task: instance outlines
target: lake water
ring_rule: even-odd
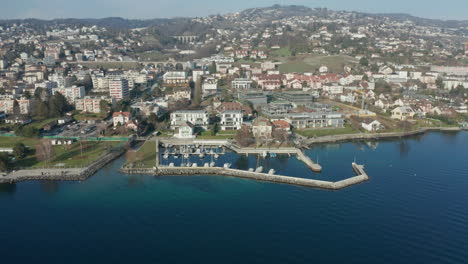
[[[354,160],[365,165],[371,181],[336,192],[217,176],[170,177],[132,176],[120,174],[117,169],[124,163],[123,158],[114,162],[85,182],[29,182],[0,186],[0,254],[2,263],[324,263],[468,263],[468,132],[454,133],[432,133],[402,140],[360,143],[326,144],[314,147],[306,153],[324,167],[322,174],[313,173],[294,157],[283,156],[258,160],[255,156],[244,157],[231,154],[221,158],[237,167],[246,168],[260,164],[266,168],[274,168],[278,174],[328,180],[338,180],[353,176],[351,164]]]

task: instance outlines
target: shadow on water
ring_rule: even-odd
[[[239,155],[238,159],[235,161],[234,166],[239,169],[244,170],[248,169],[249,165],[249,160],[247,156],[243,155]]]
[[[459,133],[458,131],[446,131],[448,132],[441,133],[443,139],[445,143],[454,143],[457,139],[457,137]]]
[[[408,141],[404,139],[403,139],[399,141],[397,145],[399,151],[400,157],[407,157],[409,153],[410,149],[410,145]]]
[[[0,185],[0,195],[11,196],[15,194],[16,192],[16,184],[3,183],[1,184]]]
[[[127,178],[127,187],[137,187],[142,184],[143,184],[144,180],[144,176],[142,175],[128,175]]]
[[[59,191],[59,187],[60,183],[56,181],[40,181],[40,189],[45,193],[49,195],[53,195],[57,193]]]

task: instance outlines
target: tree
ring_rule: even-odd
[[[17,100],[14,100],[13,105],[13,114],[14,116],[18,116],[22,113],[21,112],[20,106]]]
[[[362,57],[360,60],[360,62],[359,62],[361,66],[367,67],[369,65],[369,61],[366,57]]]
[[[175,66],[176,71],[183,71],[183,65],[181,63],[177,63]]]
[[[210,132],[211,132],[211,136],[216,136],[217,133],[219,129],[219,125],[216,121],[216,123],[214,123]]]
[[[9,154],[4,153],[0,153],[0,171],[5,172],[6,172],[11,168],[11,164],[10,159],[8,155]]]
[[[35,116],[39,118],[37,119],[44,119],[48,118],[49,114],[49,108],[48,104],[43,101],[39,99],[36,99],[36,107]]]
[[[235,139],[237,143],[238,144],[242,147],[246,147],[254,143],[255,141],[252,133],[249,128],[250,127],[245,126],[241,126],[243,127],[237,131],[235,135]]]
[[[51,98],[49,101],[49,117],[58,117],[63,116],[66,112],[70,110],[70,106],[68,103],[67,99],[60,93],[56,92]]]
[[[16,159],[18,160],[24,158],[26,155],[26,150],[27,152],[25,145],[22,143],[16,143],[13,148],[13,153]]]
[[[217,71],[217,67],[216,62],[213,61],[211,65],[210,65],[208,69],[210,74],[215,74]]]
[[[111,109],[109,103],[105,100],[101,100],[100,103],[100,107],[101,113],[109,113],[109,112]]]
[[[50,140],[46,139],[42,139],[38,145],[36,147],[36,157],[39,161],[43,161],[47,162],[51,160],[51,159],[54,155],[54,152],[52,144]]]
[[[202,78],[203,77],[199,76],[198,77],[195,84],[194,93],[193,103],[195,106],[199,106],[201,104],[202,96]]]
[[[439,78],[436,79],[436,86],[440,89],[444,89],[444,85],[445,86],[443,82],[443,79],[439,77]]]

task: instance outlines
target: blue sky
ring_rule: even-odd
[[[422,17],[448,19],[459,19],[468,20],[468,0],[447,0],[443,1],[429,0],[393,0],[389,1],[371,0],[237,0],[233,1],[219,0],[0,0],[0,19],[17,18],[40,18],[44,19],[59,18],[98,18],[114,16],[129,18],[151,18],[185,16],[201,16],[238,11],[247,8],[269,6],[275,4],[288,4],[305,5],[311,7],[325,7],[336,10],[348,10],[378,13],[407,13]]]

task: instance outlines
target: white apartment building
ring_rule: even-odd
[[[241,111],[225,111],[221,113],[221,123],[220,121],[222,131],[227,131],[238,130],[242,127],[243,121],[243,115]]]
[[[237,90],[246,90],[251,89],[252,84],[252,80],[243,78],[237,78],[233,80],[231,84],[232,88],[236,89]]]
[[[109,80],[109,92],[111,97],[116,99],[119,100],[129,97],[129,91],[128,80],[124,79],[120,78],[122,79],[115,79]]]
[[[206,130],[209,124],[209,117],[207,112],[203,110],[185,110],[183,111],[178,111],[171,113],[171,129],[176,130],[174,129],[180,128],[179,127],[187,124],[187,122],[191,124],[196,127],[200,127]]]
[[[182,71],[169,71],[163,75],[163,80],[165,84],[170,85],[188,84],[188,80],[186,72]]]
[[[80,111],[92,113],[100,113],[101,111],[101,101],[105,101],[112,105],[115,103],[115,99],[107,96],[97,97],[86,96],[85,98],[75,100],[75,108]]]
[[[93,87],[93,91],[99,93],[108,93],[109,91],[109,79],[103,75],[93,75],[92,78]]]
[[[206,96],[214,94],[217,92],[218,85],[218,81],[214,78],[209,78],[205,79],[202,86],[203,96]]]
[[[83,86],[78,86],[80,87],[74,86],[70,87],[64,87],[54,88],[52,89],[52,93],[54,94],[57,92],[63,95],[68,101],[68,102],[72,103],[76,100],[74,99],[80,99],[84,97],[85,95],[85,87]]]
[[[29,114],[31,111],[33,103],[33,100],[24,98],[16,99],[10,96],[5,96],[1,98],[0,99],[0,111],[4,111],[6,113],[13,113],[14,103],[15,99],[18,102],[21,114]]]

